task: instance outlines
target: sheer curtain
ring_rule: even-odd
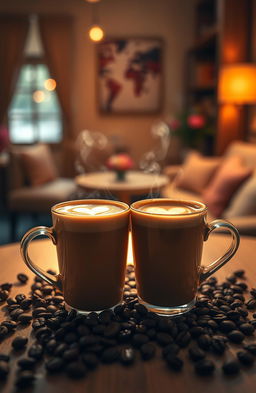
[[[72,135],[72,124],[71,101],[72,56],[72,29],[73,25],[71,17],[67,15],[63,16],[47,15],[39,15],[38,19],[42,42],[44,49],[46,61],[52,77],[56,80],[57,84],[56,89],[64,117],[65,127],[68,133]]]
[[[71,101],[72,91],[72,87],[73,37],[73,18],[69,15],[39,15],[38,18],[39,27],[46,60],[48,66],[52,77],[55,79],[57,84],[56,89],[63,114],[64,126],[64,139],[62,144],[63,164],[65,175],[72,176],[75,174],[74,165],[74,140],[72,116],[72,105]]]
[[[0,124],[2,124],[6,118],[7,112],[15,87],[20,67],[22,66],[24,48],[29,27],[29,21],[27,16],[0,15],[0,20]]]

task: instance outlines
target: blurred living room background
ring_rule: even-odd
[[[209,208],[209,217],[214,218],[223,217],[235,224],[243,235],[256,236],[256,22],[256,0],[1,0],[0,5],[0,244],[18,241],[28,228],[37,225],[50,225],[50,207],[59,201],[90,197],[121,198],[129,192],[129,201],[154,195],[166,197],[191,198],[204,201]]]

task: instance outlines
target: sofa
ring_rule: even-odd
[[[26,146],[12,146],[9,151],[8,181],[7,202],[7,206],[9,213],[11,225],[10,241],[16,240],[16,227],[19,214],[23,213],[30,214],[34,216],[41,213],[45,213],[49,214],[51,207],[57,203],[67,200],[72,199],[77,190],[76,184],[74,180],[60,175],[60,169],[55,156],[48,145],[41,144]]]
[[[208,220],[219,218],[223,218],[234,224],[238,229],[241,235],[256,236],[256,144],[238,141],[235,141],[231,143],[222,157],[205,157],[195,151],[190,151],[187,155],[182,165],[168,166],[164,167],[164,173],[170,178],[170,182],[163,192],[163,196],[172,198],[196,200],[200,201],[206,204],[208,208]]]

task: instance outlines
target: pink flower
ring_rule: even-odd
[[[132,168],[133,166],[133,162],[131,158],[128,154],[124,153],[119,153],[121,154],[116,154],[111,156],[107,161],[107,164],[108,168],[115,170],[127,170]]]
[[[193,114],[188,117],[187,122],[188,126],[194,129],[199,129],[204,127],[205,125],[205,118],[202,116],[198,114]]]

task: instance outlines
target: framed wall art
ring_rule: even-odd
[[[97,88],[98,90],[97,95],[99,108],[100,112],[112,114],[132,113],[154,113],[159,112],[161,108],[163,79],[162,71],[163,67],[162,61],[163,53],[163,43],[161,39],[155,38],[109,38],[97,45],[97,59],[98,63]]]

